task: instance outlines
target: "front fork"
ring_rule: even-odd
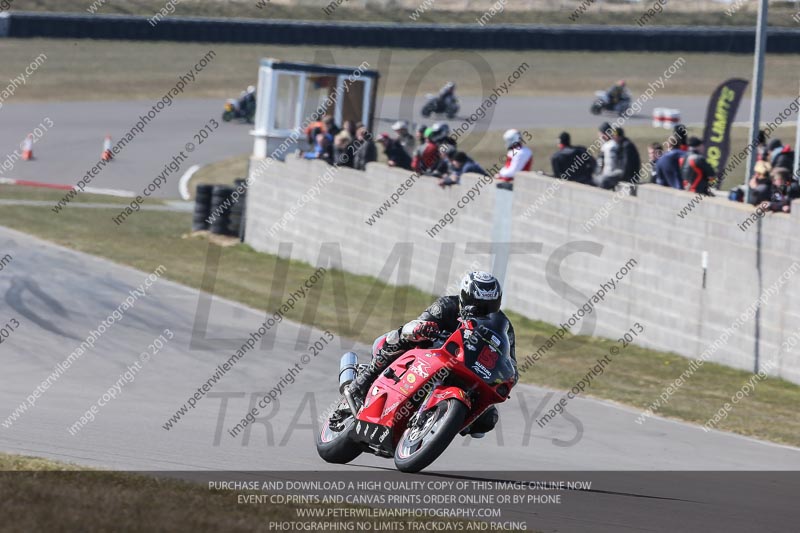
[[[424,424],[424,419],[422,415],[424,409],[427,405],[435,390],[443,383],[441,380],[437,380],[433,385],[421,403],[419,408],[409,420],[408,427],[412,427],[421,428]]]
[[[356,402],[351,393],[349,389],[345,389],[343,393],[345,399],[354,417],[358,414],[359,409]]]

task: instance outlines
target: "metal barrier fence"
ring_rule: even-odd
[[[25,38],[39,37],[214,42],[394,48],[457,49],[654,51],[680,51],[750,53],[754,50],[755,30],[747,28],[701,27],[656,27],[571,25],[557,26],[527,25],[453,25],[362,23],[336,23],[321,21],[256,20],[195,18],[165,18],[152,27],[143,16],[68,14],[52,13],[7,12],[0,14],[0,37]],[[800,30],[774,28],[769,30],[768,51],[772,53],[800,53]]]

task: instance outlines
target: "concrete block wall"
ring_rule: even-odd
[[[708,360],[751,371],[772,362],[770,373],[800,384],[800,211],[789,215],[769,215],[743,232],[738,227],[754,209],[722,198],[706,198],[682,219],[678,215],[694,195],[649,185],[639,187],[635,197],[611,193],[530,173],[522,173],[515,182],[510,242],[541,244],[541,252],[510,255],[505,284],[505,307],[530,317],[555,324],[563,323],[632,258],[637,263],[595,309],[572,327],[571,332],[617,338],[639,321],[646,329],[637,342],[648,347],[697,358],[728,329],[728,340],[711,354]],[[455,215],[455,220],[433,238],[426,233],[478,180],[468,176],[459,188],[439,189],[434,178],[422,177],[371,226],[364,222],[393,194],[410,173],[375,163],[365,172],[337,168],[330,182],[322,185],[316,198],[306,203],[286,226],[270,236],[269,229],[331,169],[325,163],[292,159],[273,165],[266,176],[254,179],[248,194],[247,242],[257,250],[277,254],[281,242],[293,242],[292,258],[318,265],[322,243],[334,243],[341,251],[341,263],[333,266],[355,273],[379,277],[392,284],[409,284],[432,293],[441,293],[469,268],[492,268],[489,254],[467,254],[468,243],[491,242],[496,190],[491,184]],[[734,321],[788,270],[788,279],[760,308],[759,315],[733,327]],[[399,243],[411,251],[410,270],[385,272],[390,254]],[[587,231],[584,226],[602,207],[611,205],[610,213]],[[799,346],[787,351],[780,346],[796,333]],[[703,288],[702,252],[708,253],[707,285]],[[533,211],[527,209],[543,196],[550,198]],[[526,354],[533,347],[522,347],[519,351]],[[555,193],[545,192],[556,183]]]
[[[471,242],[489,242],[494,208],[494,187],[490,184],[485,186],[482,193],[454,218],[454,222],[443,229],[433,238],[425,234],[478,179],[467,177],[460,188],[441,189],[434,178],[421,176],[372,226],[365,222],[411,176],[410,172],[390,168],[382,164],[370,164],[366,172],[343,168],[332,170],[326,163],[288,158],[286,162],[273,164],[266,176],[254,180],[248,191],[246,242],[257,250],[277,254],[280,242],[293,242],[293,258],[317,264],[322,243],[341,249],[341,264],[332,265],[350,272],[378,277],[392,284],[409,284],[432,293],[440,293],[469,267],[490,268],[490,256],[466,254],[467,244]],[[270,237],[270,228],[321,180],[326,172],[333,172],[329,183],[322,185],[316,198],[303,206],[289,223]],[[382,275],[394,247],[411,250],[411,268],[400,273],[396,270]]]

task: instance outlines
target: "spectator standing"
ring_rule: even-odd
[[[622,127],[616,126],[612,131],[612,138],[618,145],[619,168],[622,169],[622,180],[635,184],[640,181],[641,161],[639,153],[634,143],[629,140],[625,135]]]
[[[364,126],[357,128],[356,139],[353,144],[353,167],[358,170],[365,170],[367,163],[373,162],[377,160],[377,149],[368,130]]]
[[[315,144],[312,150],[304,153],[302,157],[306,159],[318,159],[323,160],[331,164],[333,163],[333,151],[331,139],[329,135],[325,133],[317,133],[315,140]]]
[[[684,152],[688,151],[688,132],[685,125],[681,123],[679,123],[674,126],[672,135],[669,139],[674,139],[678,142],[674,143],[677,148]]]
[[[657,163],[659,159],[663,156],[663,149],[661,144],[657,143],[653,143],[648,146],[648,153],[650,176],[650,183],[657,183]]]
[[[714,170],[708,162],[702,152],[703,144],[699,138],[693,136],[688,139],[689,150],[681,161],[681,173],[684,186],[688,191],[705,195],[712,195],[710,190],[716,179]]]
[[[383,145],[384,153],[387,158],[387,164],[392,167],[401,168],[407,170],[411,170],[411,158],[402,146],[398,141],[390,138],[388,134],[381,134],[378,140],[379,143]]]
[[[323,120],[325,127],[325,132],[329,134],[333,139],[342,129],[337,126],[333,117],[329,115],[326,115]]]
[[[769,198],[767,202],[764,202],[763,207],[767,210],[774,212],[782,212],[789,213],[790,209],[791,199],[789,193],[789,183],[791,171],[783,167],[778,167],[773,170],[773,180]]]
[[[533,163],[533,155],[531,149],[525,145],[521,133],[516,129],[509,129],[504,133],[503,137],[507,150],[505,166],[493,177],[500,182],[497,187],[510,189],[517,173],[523,171],[530,171]]]
[[[309,123],[305,130],[306,139],[309,145],[313,145],[315,141],[316,137],[319,133],[325,133],[325,126],[324,122],[320,121],[315,121],[310,123]]]
[[[352,155],[352,143],[353,139],[347,130],[343,130],[338,133],[334,139],[333,147],[334,161],[335,165],[351,167],[353,166]]]
[[[412,162],[412,169],[419,174],[431,175],[437,168],[441,158],[441,154],[439,148],[439,143],[444,142],[449,134],[449,126],[441,123],[437,123],[425,131],[426,140],[425,145],[418,150]]]
[[[756,140],[756,148],[757,160],[761,160],[768,161],[767,138],[766,134],[764,130],[759,130]]]
[[[551,162],[553,173],[556,178],[563,179],[593,186],[592,176],[596,165],[596,161],[583,146],[572,146],[569,132],[563,132],[559,135],[558,144],[558,150],[551,157]]]
[[[770,178],[771,165],[765,161],[761,160],[755,162],[754,169],[754,173],[749,182],[750,192],[750,203],[754,205],[758,205],[770,199],[772,191],[772,182]]]
[[[423,145],[426,141],[426,137],[425,133],[427,129],[427,125],[420,125],[416,131],[415,137],[416,143],[418,147]]]
[[[357,130],[357,126],[353,121],[349,120],[344,120],[342,129],[348,133],[349,133],[352,139],[356,139]]]
[[[455,154],[457,150],[455,144],[448,142],[444,142],[439,145],[440,159],[435,169],[431,173],[432,176],[437,177],[443,177],[450,173],[452,169],[452,158]]]
[[[487,172],[464,152],[457,151],[452,157],[450,161],[450,170],[448,174],[442,177],[438,184],[442,187],[460,184],[461,176],[466,173],[476,173],[484,176],[488,176]]]
[[[415,139],[408,131],[408,121],[397,121],[392,126],[392,130],[396,133],[397,137],[395,140],[402,146],[410,157],[414,157]]]
[[[599,187],[606,189],[613,189],[622,178],[623,173],[620,164],[619,145],[612,138],[611,126],[607,121],[600,125],[598,133],[598,137],[602,141],[600,157],[598,164],[598,174],[594,179],[595,184]]]
[[[767,161],[771,163],[772,168],[785,168],[792,172],[793,170],[794,160],[795,154],[790,145],[785,145],[778,139],[772,139],[767,146]]]
[[[786,194],[788,194],[790,200],[794,200],[796,198],[800,198],[800,184],[793,178],[791,169],[783,167],[772,168],[772,181],[774,184],[776,175],[780,174],[783,181],[786,185]]]
[[[680,146],[681,140],[673,135],[667,142],[668,151],[660,157],[656,163],[656,184],[676,189],[683,190],[683,183],[681,173],[681,165],[680,160],[685,157],[686,153]]]

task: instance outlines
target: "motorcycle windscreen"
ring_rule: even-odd
[[[464,346],[464,359],[466,366],[487,383],[493,385],[507,381],[515,376],[514,366],[510,358],[510,343],[507,332],[508,328],[508,320],[496,312],[486,317],[475,319],[476,327],[472,330],[463,330]]]

